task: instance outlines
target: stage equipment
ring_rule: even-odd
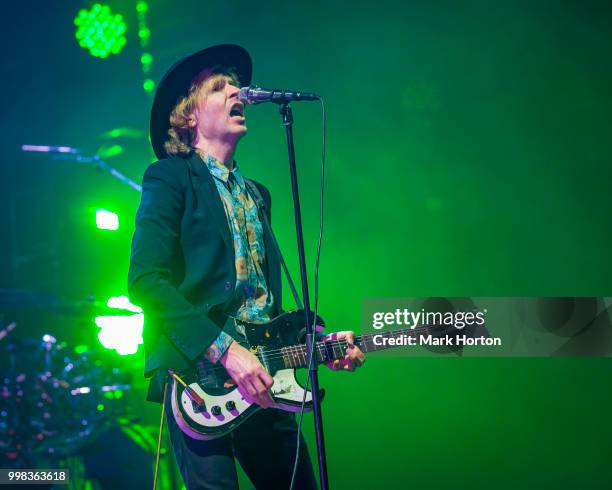
[[[116,54],[120,53],[126,43],[126,39],[125,34],[127,27],[120,14],[113,14],[108,6],[95,3],[90,10],[81,9],[75,18],[73,23],[78,27],[75,36],[81,47],[88,50],[93,57],[105,58],[112,54]]]
[[[141,65],[144,78],[143,83],[143,88],[145,92],[152,94],[156,85],[154,80],[150,77],[151,65],[153,61],[153,55],[148,51],[151,32],[148,26],[147,17],[149,6],[147,2],[141,0],[137,2],[136,9],[138,20],[138,36],[142,53],[140,57]]]
[[[127,373],[104,363],[97,352],[81,349],[77,352],[50,334],[46,334],[40,339],[20,339],[9,337],[0,343],[0,378],[3,382],[0,391],[0,455],[3,463],[15,467],[27,468],[41,460],[55,460],[74,454],[118,421],[126,412],[126,400],[123,393],[131,388],[131,378]]]
[[[23,144],[22,151],[27,152],[51,153],[54,160],[58,160],[73,161],[78,163],[91,165],[106,172],[112,176],[138,192],[142,191],[142,186],[126,176],[117,169],[106,163],[99,155],[89,156],[83,155],[79,149],[74,147],[62,146],[32,145]]]

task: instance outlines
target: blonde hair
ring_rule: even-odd
[[[239,84],[238,78],[235,72],[229,69],[223,69],[213,68],[213,74],[201,80],[197,80],[192,83],[186,96],[181,97],[169,116],[170,127],[168,131],[169,138],[164,144],[164,148],[167,154],[171,156],[180,156],[184,157],[190,155],[194,149],[193,144],[196,132],[195,128],[189,126],[189,122],[192,118],[198,104],[202,97],[206,97],[212,92],[220,90],[228,83],[238,86]]]

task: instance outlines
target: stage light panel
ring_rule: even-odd
[[[100,316],[95,318],[95,323],[100,329],[98,335],[98,339],[103,346],[108,349],[114,349],[119,355],[128,355],[136,353],[139,345],[143,344],[142,335],[144,320],[144,315],[140,312],[139,314],[120,316]]]
[[[75,18],[74,23],[77,28],[75,36],[81,47],[88,49],[91,55],[100,58],[106,58],[111,54],[119,54],[125,45],[126,41],[125,33],[128,27],[120,14],[113,14],[108,6],[97,3],[92,6],[90,10],[81,9]]]
[[[112,230],[117,230],[119,227],[119,219],[117,214],[106,210],[100,209],[96,211],[96,224],[99,229]]]

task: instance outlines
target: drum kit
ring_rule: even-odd
[[[126,420],[127,404],[125,393],[132,388],[129,372],[103,361],[103,350],[75,348],[49,334],[36,338],[19,338],[21,328],[15,323],[3,324],[2,313],[8,311],[33,311],[74,317],[122,314],[116,310],[93,301],[67,301],[54,294],[20,289],[0,289],[0,467],[27,468],[41,460],[54,461],[73,456],[104,432]],[[53,160],[71,161],[102,170],[137,191],[141,190],[140,186],[103,160],[103,151],[93,156],[83,155],[79,149],[70,147],[30,145],[22,145],[22,152],[51,156]],[[100,136],[103,140],[140,141],[143,135],[141,131],[130,128],[118,128]]]
[[[9,334],[15,327],[15,323],[3,327],[0,323],[0,450],[0,467],[26,468],[33,462],[58,460],[75,454],[99,435],[111,427],[126,414],[126,401],[125,392],[131,388],[130,374],[103,361],[100,352],[82,347],[74,349],[49,334],[37,339],[29,338],[21,339]]]

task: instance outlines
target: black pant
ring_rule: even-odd
[[[224,437],[206,441],[196,440],[183,433],[174,420],[169,401],[166,405],[167,422],[176,459],[187,490],[234,490],[238,488],[238,483],[234,457],[236,457],[257,490],[288,490],[290,485],[296,446],[297,426],[293,414],[275,409],[261,410],[249,418],[240,426]],[[300,459],[295,481],[294,490],[313,490],[317,488],[311,463],[303,436],[300,445]]]

